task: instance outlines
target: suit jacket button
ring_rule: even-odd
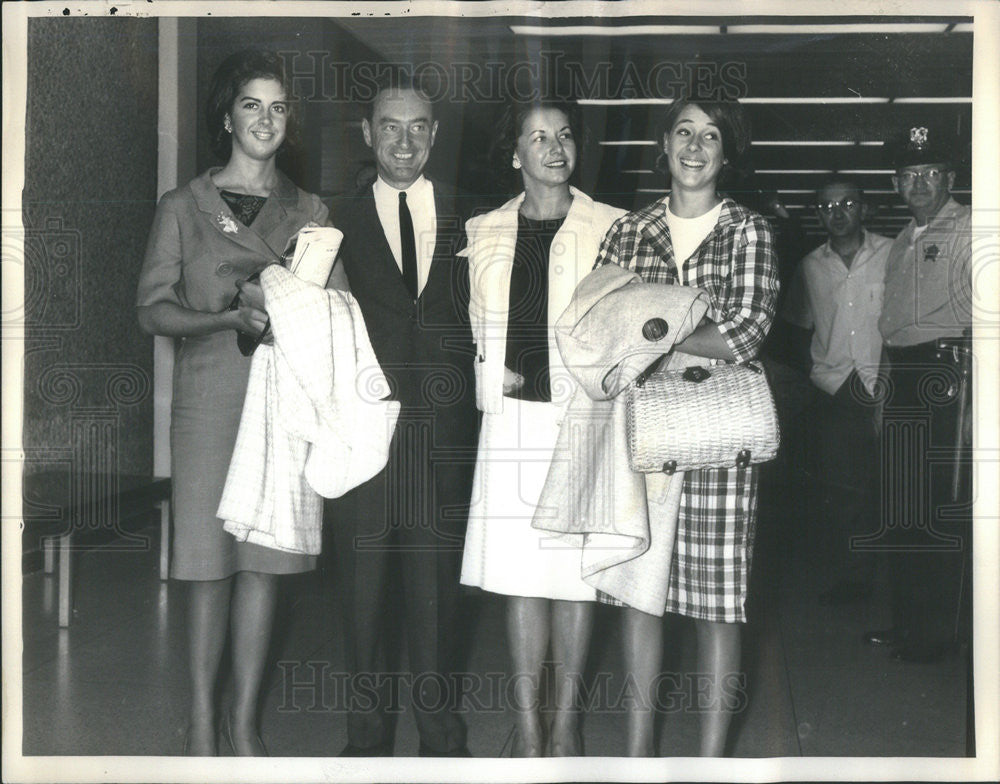
[[[216,269],[216,275],[224,277],[232,274],[233,268],[231,264],[224,262],[218,265]]]

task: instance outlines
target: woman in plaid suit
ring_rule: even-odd
[[[716,192],[720,177],[738,166],[750,148],[749,124],[739,104],[676,101],[658,123],[657,144],[661,146],[660,167],[670,170],[671,195],[619,219],[605,237],[595,266],[614,263],[636,272],[647,282],[692,285],[708,292],[711,302],[705,321],[686,339],[675,345],[677,351],[705,358],[706,364],[747,361],[757,356],[774,314],[778,283],[772,230],[764,218]],[[684,481],[666,611],[694,618],[698,642],[698,672],[712,676],[708,695],[698,683],[702,756],[722,756],[733,710],[745,702],[740,693],[741,623],[746,622],[745,607],[757,506],[757,476],[754,467],[686,472]],[[625,607],[623,624],[626,667],[637,689],[628,729],[630,756],[652,756],[655,691],[662,655],[661,618]],[[706,695],[711,699],[707,709],[701,701]]]

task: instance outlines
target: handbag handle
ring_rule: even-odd
[[[659,356],[642,371],[635,379],[634,383],[637,388],[641,388],[649,377],[654,373],[659,365],[668,355],[666,353]]]
[[[685,369],[681,376],[686,380],[693,382],[700,382],[710,377],[711,373],[703,366],[694,365]],[[641,388],[663,360],[669,355],[663,354],[658,357],[641,372],[636,378],[634,383],[637,388]],[[763,368],[753,362],[753,360],[748,360],[738,364],[747,368],[759,374],[764,373]]]

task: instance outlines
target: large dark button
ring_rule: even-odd
[[[668,333],[669,329],[668,323],[662,318],[657,317],[646,321],[642,328],[642,333],[644,338],[650,341],[657,341],[661,339]]]

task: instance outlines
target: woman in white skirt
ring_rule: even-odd
[[[575,384],[562,364],[552,330],[578,283],[591,269],[607,229],[624,211],[596,202],[569,184],[577,163],[582,130],[577,106],[572,103],[540,101],[507,106],[491,152],[498,166],[523,180],[523,192],[500,208],[467,223],[471,287],[470,316],[476,347],[477,406],[484,412],[461,582],[507,596],[507,630],[515,681],[517,728],[513,749],[514,756],[581,756],[582,742],[578,724],[577,692],[589,645],[595,590],[582,581],[580,544],[531,527],[556,441],[563,412]],[[547,745],[539,708],[539,686],[543,662],[550,647],[555,670],[555,710]]]

